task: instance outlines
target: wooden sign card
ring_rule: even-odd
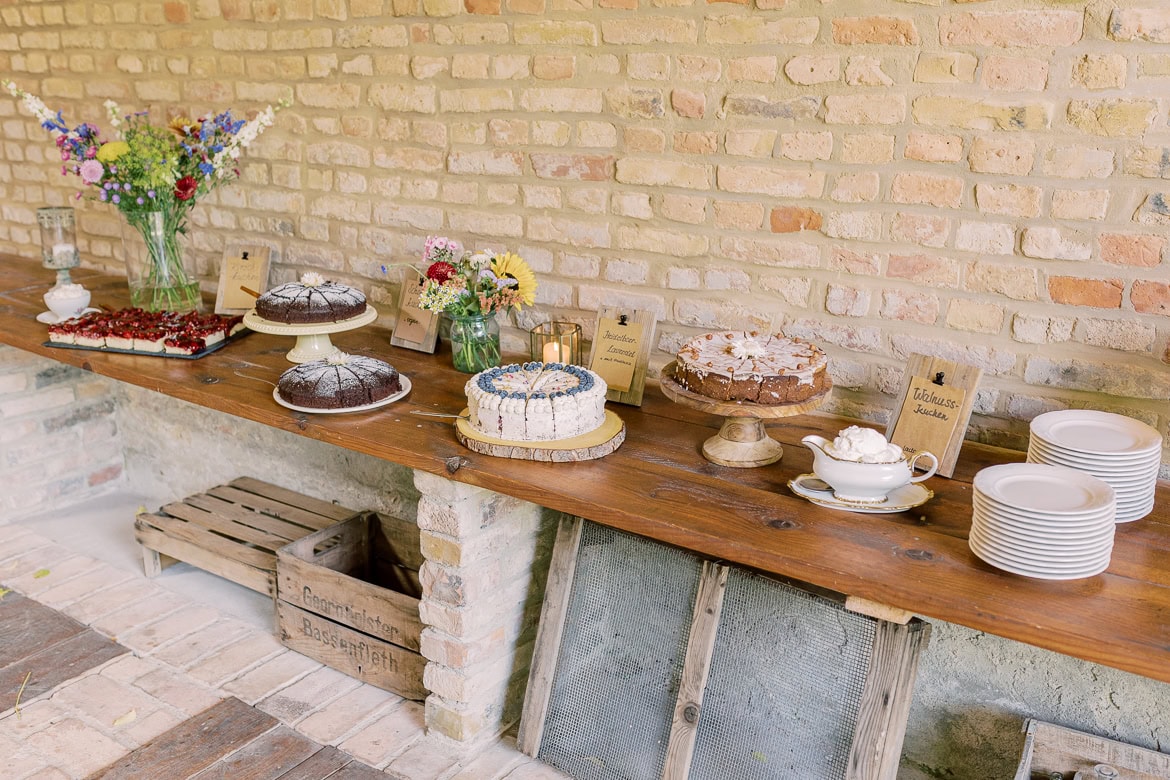
[[[416,283],[408,279],[404,281],[402,293],[399,300],[398,317],[391,338],[392,345],[433,354],[437,348],[439,320],[438,313],[422,309],[419,304],[419,295],[425,287],[422,279]]]
[[[635,406],[641,406],[648,364],[656,328],[656,316],[651,312],[640,310],[622,310],[617,307],[602,307],[598,313],[597,329],[592,344],[588,367],[600,375],[608,384],[607,400]]]
[[[256,296],[267,291],[270,260],[270,248],[252,246],[226,250],[221,265],[218,289],[214,312],[223,315],[236,315],[245,314],[253,309]]]
[[[911,455],[924,450],[933,453],[940,463],[937,474],[949,478],[953,473],[972,411],[975,395],[982,372],[979,368],[914,353],[908,362],[900,393],[901,403],[895,410],[886,432],[887,437]]]

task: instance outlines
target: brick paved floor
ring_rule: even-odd
[[[271,616],[262,615],[264,599],[179,564],[152,581],[144,578],[135,549],[103,548],[104,540],[86,540],[80,530],[98,534],[82,510],[53,514],[69,520],[49,524],[32,521],[0,525],[0,584],[33,601],[59,611],[129,650],[33,695],[21,695],[18,714],[12,694],[0,698],[0,779],[41,780],[90,777],[229,697],[235,697],[315,743],[336,748],[392,778],[404,780],[564,780],[565,775],[518,752],[509,738],[468,755],[448,740],[424,735],[422,705],[357,681],[283,647],[273,636]],[[133,509],[106,501],[106,508],[125,516],[125,538],[132,534]],[[14,660],[0,658],[0,669]]]

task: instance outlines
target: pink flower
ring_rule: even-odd
[[[105,172],[104,167],[101,162],[94,159],[84,161],[80,166],[79,173],[83,181],[87,184],[92,184],[97,183],[101,179]]]

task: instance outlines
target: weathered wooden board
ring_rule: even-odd
[[[324,778],[337,777],[334,773],[351,763],[352,759],[345,753],[332,746],[325,746],[304,761],[280,776],[279,780],[320,780]]]
[[[35,642],[27,647],[36,651],[17,659],[0,669],[0,712],[16,705],[18,693],[22,702],[26,702],[56,686],[112,659],[129,652],[126,648],[90,629],[85,629],[48,646]]]
[[[915,353],[908,361],[899,395],[900,402],[893,412],[886,431],[887,438],[901,445],[909,452],[930,451],[938,460],[938,475],[952,477],[964,439],[982,372],[981,368]],[[922,400],[920,396],[927,397],[937,382],[939,400]]]
[[[847,772],[847,780],[896,780],[919,659],[929,639],[930,625],[919,620],[901,624],[877,620],[868,672],[861,698]]]
[[[280,640],[287,647],[317,660],[362,681],[393,692],[410,699],[423,700],[428,693],[422,682],[425,659],[417,653],[376,638],[297,607],[278,599],[276,606]]]
[[[1165,780],[1170,777],[1170,754],[1154,751],[1033,719],[1025,721],[1025,744],[1015,780],[1049,779],[1055,772],[1069,778],[1078,771],[1087,770],[1091,775],[1093,767],[1098,764],[1105,764],[1118,771],[1124,780]]]
[[[316,743],[284,725],[279,725],[229,755],[223,757],[198,773],[191,775],[189,780],[239,780],[244,777],[250,780],[278,780],[302,763],[319,750],[320,746]]]
[[[207,710],[173,728],[109,766],[92,774],[88,780],[152,780],[187,777],[213,764],[278,725],[275,718],[252,707],[233,697],[221,701]]]

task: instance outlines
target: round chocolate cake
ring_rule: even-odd
[[[675,369],[675,379],[687,390],[720,401],[747,401],[763,404],[798,403],[825,392],[832,386],[827,371],[828,358],[818,346],[805,341],[785,337],[780,334],[763,334],[753,331],[729,331],[705,334],[690,341],[678,352]]]
[[[367,305],[366,298],[360,290],[326,280],[318,273],[310,272],[303,275],[301,281],[282,284],[266,292],[256,300],[255,311],[257,316],[269,321],[290,324],[336,322],[353,318],[365,312]]]
[[[293,405],[307,408],[340,409],[367,405],[381,400],[401,390],[400,374],[389,364],[377,359],[338,352],[324,359],[307,362],[286,370],[278,380],[277,389],[280,398]]]

